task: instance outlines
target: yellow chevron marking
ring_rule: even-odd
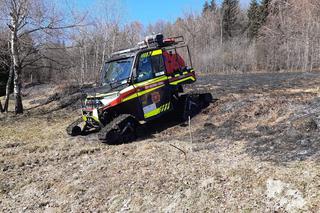
[[[145,114],[144,115],[145,118],[149,118],[159,114],[162,112],[166,111],[166,108],[165,107],[169,104],[170,107],[170,103],[170,102],[163,105],[158,108],[156,108],[156,109],[149,112]]]

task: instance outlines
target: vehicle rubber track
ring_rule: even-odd
[[[190,117],[192,117],[197,114],[203,109],[209,106],[209,104],[213,102],[212,94],[210,93],[204,93],[200,94],[196,93],[185,93],[180,96],[178,101],[176,105],[177,114],[179,119],[181,119],[181,121],[186,121],[190,115]]]
[[[133,116],[129,114],[122,114],[115,118],[109,123],[106,126],[102,128],[98,134],[98,138],[105,143],[112,144],[126,143],[134,140],[136,136],[135,135],[135,130],[136,124],[135,120]]]
[[[66,128],[67,134],[69,134],[71,136],[75,136],[80,135],[82,131],[80,127],[78,125],[83,122],[83,119],[82,118],[78,118],[77,120],[72,123]]]

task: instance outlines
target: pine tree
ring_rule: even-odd
[[[209,7],[210,7],[210,11],[214,11],[213,12],[217,10],[217,5],[215,0],[211,0]]]
[[[260,8],[259,17],[260,15],[260,24],[263,25],[264,25],[266,21],[269,14],[269,6],[271,2],[271,0],[262,0]]]
[[[210,8],[210,6],[208,2],[209,1],[205,1],[203,8],[202,13],[206,13]]]
[[[250,6],[247,13],[248,18],[249,22],[248,25],[248,37],[251,39],[253,39],[257,37],[258,33],[259,30],[261,25],[260,24],[259,8],[259,4],[258,4],[257,0],[251,0]]]
[[[234,37],[239,27],[238,24],[239,6],[239,0],[224,0],[222,4],[222,26],[223,36],[226,40],[227,39]]]
[[[213,12],[215,12],[217,8],[217,6],[215,0],[211,0],[210,4],[209,5],[208,1],[205,1],[202,12],[205,13],[208,11]]]

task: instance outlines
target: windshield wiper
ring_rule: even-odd
[[[117,84],[125,80],[128,80],[126,82],[127,84],[127,82],[130,78],[131,77],[127,77],[125,78],[113,81],[110,82],[109,80],[108,83],[111,87],[112,88],[114,89],[119,87],[125,84],[126,83],[121,83],[121,84],[114,87],[111,85]]]

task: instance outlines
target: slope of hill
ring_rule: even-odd
[[[154,124],[148,126],[152,132],[133,143],[114,146],[101,144],[94,134],[72,138],[65,133],[65,128],[79,113],[77,104],[63,109],[58,108],[66,97],[59,96],[65,89],[41,84],[25,91],[25,104],[28,109],[25,115],[18,116],[0,114],[0,121],[0,208],[0,212],[21,211],[52,211],[61,212],[98,211],[145,212],[162,211],[175,212],[232,211],[257,212],[286,211],[291,212],[319,210],[320,160],[319,126],[320,122],[320,73],[280,73],[278,74],[259,74],[224,76],[205,75],[200,77],[196,88],[209,90],[219,99],[191,120],[191,139],[188,125],[177,124],[169,118],[160,125]],[[55,98],[48,102],[48,94]],[[47,96],[42,96],[44,90],[48,91]],[[52,91],[61,91],[57,95]],[[75,91],[64,94],[74,94]]]

